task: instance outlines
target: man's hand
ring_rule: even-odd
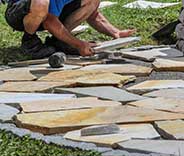
[[[96,43],[92,43],[84,42],[83,43],[79,49],[81,57],[82,56],[90,56],[94,55],[94,52],[93,47],[97,46]]]
[[[135,29],[128,29],[126,30],[119,30],[116,34],[115,32],[114,36],[115,39],[119,38],[128,37],[134,34],[136,31]]]

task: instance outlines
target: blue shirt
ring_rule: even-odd
[[[65,5],[66,5],[73,1],[74,0],[50,0],[49,11],[49,13],[55,15],[55,16],[59,16],[61,13]]]

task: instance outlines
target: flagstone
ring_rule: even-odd
[[[19,113],[19,110],[10,106],[4,104],[0,104],[0,122],[10,122],[12,119],[12,117]]]
[[[101,64],[105,63],[104,60],[86,60],[78,58],[73,58],[75,59],[67,59],[65,63],[65,64],[70,65],[85,66],[97,64]]]
[[[184,141],[179,141],[161,140],[131,140],[129,141],[118,143],[119,148],[124,149],[122,150],[135,151],[140,151],[148,153],[153,153],[168,154],[176,156],[180,156],[184,155]]]
[[[81,109],[84,109],[96,107],[105,107],[119,106],[123,104],[114,101],[100,100],[94,97],[87,97],[85,98],[76,98],[61,100],[63,99],[54,99],[48,100],[50,99],[36,101],[36,100],[32,102],[24,102],[20,104],[20,108],[21,107],[23,112],[27,113],[38,112],[56,111],[63,110]]]
[[[112,6],[118,4],[117,2],[106,1],[102,1],[100,4],[99,8],[101,9],[107,7]]]
[[[4,92],[0,92],[0,103],[6,103],[4,104],[15,103],[19,103],[30,102],[42,100],[62,100],[71,98],[75,98],[76,96],[73,94],[49,94],[33,93],[14,93]]]
[[[48,82],[32,81],[22,81],[20,82],[7,82],[1,85],[0,86],[0,91],[3,92],[52,92],[56,87],[71,86],[74,84],[70,82]]]
[[[38,79],[41,81],[51,81],[60,82],[58,81],[67,82],[71,82],[76,83],[77,86],[88,86],[109,85],[118,86],[120,87],[125,84],[132,81],[135,81],[136,77],[134,76],[124,76],[116,74],[110,73],[101,72],[97,71],[91,71],[73,70],[67,70],[69,71],[64,71],[54,72],[47,75]]]
[[[72,93],[85,96],[91,96],[114,101],[118,101],[123,103],[127,103],[128,102],[140,100],[144,99],[144,97],[134,94],[130,93],[125,90],[113,87],[103,86],[101,87],[89,87],[67,88],[59,88],[55,89],[56,92],[61,93],[65,92]]]
[[[148,93],[144,94],[144,96],[149,97],[158,97],[173,98],[184,99],[184,95],[183,97],[184,93],[184,88],[182,89],[183,88],[180,88],[176,89],[164,89],[158,90]]]
[[[167,59],[156,59],[153,64],[154,69],[157,71],[175,71],[184,72],[184,62],[180,61],[176,61]]]
[[[155,126],[160,134],[165,138],[167,139],[171,139],[184,140],[184,121],[182,120],[174,120],[172,121],[161,121],[155,122]]]
[[[123,56],[123,57],[133,59],[137,59],[139,60],[151,62],[154,61],[157,56],[166,56],[168,55],[160,51],[160,49],[151,49],[153,50],[138,51],[122,52]]]
[[[81,134],[81,130],[72,131],[65,134],[64,138],[69,139],[74,141],[87,142],[94,143],[98,145],[105,146],[109,146],[113,147],[117,146],[114,144],[121,142],[136,138],[139,139],[155,139],[160,137],[160,136],[156,131],[151,124],[129,124],[121,125],[121,124],[117,126],[119,126],[120,130],[118,133],[114,134],[104,135],[86,136],[82,136]]]
[[[137,107],[141,107],[153,109],[165,111],[172,112],[180,113],[184,113],[184,99],[168,98],[159,97],[157,98],[150,98],[139,101],[129,103],[129,105],[135,106]]]
[[[112,50],[116,49],[121,48],[126,45],[130,43],[132,43],[140,41],[140,37],[124,37],[126,38],[121,38],[113,40],[107,41],[100,43],[100,45],[96,47],[94,47],[94,49],[96,53],[98,52],[102,52],[106,50]]]
[[[84,67],[78,70],[91,71],[103,71],[115,73],[124,75],[128,75],[143,76],[147,76],[151,74],[152,70],[152,68],[141,66],[136,65],[132,64],[108,64],[104,65],[92,65]]]
[[[13,69],[9,69],[1,71],[0,72],[0,81],[30,81],[35,80],[38,78],[36,77],[32,74],[30,72],[28,69],[15,68]]]
[[[142,94],[156,90],[165,89],[171,89],[184,88],[184,81],[182,80],[149,80],[145,81],[136,85],[132,86],[128,88],[127,89],[127,90],[132,92],[135,93]]]
[[[18,114],[15,119],[17,126],[29,129],[33,131],[42,132],[40,133],[47,134],[64,133],[72,130],[76,130],[85,127],[94,125],[98,125],[116,123],[140,123],[144,122],[145,123],[149,122],[165,120],[169,120],[184,119],[184,114],[176,113],[171,113],[154,110],[143,108],[139,108],[128,106],[118,106],[114,107],[98,107],[89,109],[71,110],[64,111],[46,112],[34,113]]]
[[[78,34],[83,32],[89,28],[89,26],[87,25],[79,25],[79,26],[72,30],[72,34]]]
[[[157,8],[163,8],[172,6],[180,4],[178,2],[174,3],[167,3],[155,2],[143,0],[139,1],[139,0],[136,1],[135,1],[131,3],[129,3],[123,6],[123,7],[128,8],[135,8],[142,9]]]

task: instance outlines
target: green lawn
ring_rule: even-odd
[[[10,133],[6,133],[2,131],[0,131],[0,155],[3,156],[100,156],[100,154],[96,152],[88,151],[74,150],[62,148],[54,145],[48,145],[44,143],[41,141],[37,141],[33,140],[28,137],[19,138]]]

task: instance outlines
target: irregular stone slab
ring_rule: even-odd
[[[106,1],[102,1],[100,4],[99,8],[101,9],[107,7],[112,6],[117,4],[117,2]]]
[[[93,65],[84,67],[79,70],[89,71],[93,71],[91,70],[98,71],[110,72],[124,75],[128,75],[143,76],[147,76],[152,73],[152,68],[141,66],[130,64],[109,64],[105,65]]]
[[[147,153],[153,153],[168,154],[176,156],[180,156],[184,155],[184,141],[179,141],[161,140],[131,140],[129,141],[118,143],[119,148],[124,149],[122,150],[135,151],[141,151]]]
[[[83,32],[89,28],[89,26],[87,25],[79,25],[79,26],[72,30],[72,34],[78,34]]]
[[[135,106],[137,107],[141,107],[153,109],[165,111],[172,112],[180,113],[184,113],[184,107],[183,102],[184,104],[184,99],[180,99],[166,98],[159,97],[157,98],[152,98],[146,99],[139,101],[129,103],[129,105]]]
[[[153,49],[151,50],[140,51],[130,52],[122,52],[123,56],[123,57],[133,59],[137,59],[139,60],[151,62],[154,61],[157,56],[166,56],[168,55],[162,52],[161,53],[159,49]]]
[[[94,49],[96,53],[98,52],[102,52],[106,50],[112,50],[116,49],[121,48],[126,45],[130,43],[132,43],[140,41],[140,37],[124,37],[126,38],[121,38],[109,41],[106,41],[102,43],[100,43],[100,46],[94,47]]]
[[[0,86],[0,91],[3,92],[51,92],[55,89],[54,88],[58,87],[67,86],[73,86],[73,83],[69,82],[48,82],[32,81],[24,81],[20,82],[7,82],[1,85]]]
[[[169,89],[184,88],[184,81],[182,80],[148,80],[143,82],[128,88],[127,90],[128,90],[134,93],[142,94],[156,90],[165,89]]]
[[[31,102],[41,100],[61,100],[73,98],[77,97],[73,94],[49,94],[33,93],[12,93],[4,92],[0,92],[0,103],[6,103],[4,104],[14,103],[18,103]]]
[[[183,88],[179,89],[181,88],[177,89],[164,89],[158,90],[145,94],[144,95],[144,96],[149,97],[160,97],[169,98],[173,98],[184,99],[184,95],[183,97],[184,93],[184,88],[182,89]]]
[[[70,65],[85,66],[97,64],[102,64],[106,62],[103,60],[85,60],[78,58],[74,59],[69,59],[64,63]]]
[[[72,65],[64,65],[63,67],[59,68],[52,68],[48,65],[50,64],[42,64],[40,65],[34,65],[27,67],[30,69],[31,73],[36,74],[48,74],[48,73],[57,71],[70,70],[78,69],[82,66]]]
[[[108,146],[115,147],[117,143],[129,140],[130,139],[138,138],[141,139],[155,139],[160,137],[160,136],[156,131],[151,124],[130,124],[126,125],[118,125],[120,129],[119,133],[107,135],[103,135],[87,136],[82,136],[81,134],[81,130],[73,131],[66,133],[66,136],[65,134],[64,138],[76,141],[85,142],[95,143],[95,144],[103,146]]]
[[[173,121],[163,121],[155,122],[155,126],[159,132],[163,137],[167,139],[171,139],[184,140],[184,121],[182,120],[175,120]]]
[[[157,8],[163,8],[176,5],[180,4],[178,2],[176,3],[168,3],[154,2],[142,0],[141,1],[137,0],[137,1],[130,3],[127,4],[122,7],[129,8],[135,8],[142,9]]]
[[[30,81],[35,80],[38,78],[36,77],[30,73],[31,72],[27,69],[17,68],[13,68],[15,69],[9,69],[2,71],[0,71],[0,81]]]
[[[78,86],[89,86],[108,85],[113,86],[111,85],[117,86],[121,86],[129,82],[134,81],[135,81],[136,77],[134,76],[122,76],[117,74],[101,72],[97,71],[91,71],[73,70],[67,70],[69,71],[65,71],[55,72],[51,73],[39,79],[41,81],[50,81],[61,82],[59,81],[66,82],[64,81],[69,82],[75,83]]]
[[[153,64],[154,69],[157,71],[175,71],[184,72],[184,62],[171,60],[165,59],[156,59]]]
[[[36,112],[43,112],[54,111],[65,110],[80,109],[84,109],[96,107],[107,107],[118,106],[122,105],[121,103],[113,101],[108,101],[100,100],[94,97],[88,97],[84,98],[75,98],[62,100],[60,99],[42,100],[30,102],[21,103],[20,105],[23,111],[23,112],[27,113]]]
[[[123,103],[127,103],[127,102],[140,100],[144,99],[144,98],[138,95],[130,93],[124,90],[113,87],[106,87],[102,86],[104,87],[90,87],[72,88],[57,88],[55,91],[59,93],[68,92],[68,93],[72,93],[85,96],[91,96],[98,97],[104,99],[106,99],[114,101],[118,101]]]
[[[139,108],[128,106],[118,106],[114,107],[101,107],[88,109],[74,110],[63,111],[49,112],[34,113],[18,114],[15,119],[17,126],[29,129],[33,131],[42,132],[40,133],[47,134],[64,133],[69,131],[78,129],[89,126],[116,123],[134,123],[158,121],[165,120],[169,120],[184,119],[184,114],[175,113],[171,113],[159,111],[143,108]]]
[[[114,124],[109,124],[107,125],[93,126],[81,129],[81,133],[80,131],[81,136],[93,136],[98,135],[96,136],[101,135],[106,135],[119,133],[120,129],[118,125]]]
[[[0,104],[0,122],[10,122],[12,119],[12,117],[19,113],[19,110],[10,106],[4,104]]]

